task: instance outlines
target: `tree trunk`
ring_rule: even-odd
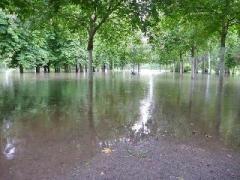
[[[55,66],[55,73],[60,73],[60,67]]]
[[[137,65],[138,75],[140,72],[140,63],[138,63]]]
[[[92,50],[88,50],[88,72],[90,77],[94,76],[93,75],[93,64],[92,66],[93,59],[92,54]]]
[[[183,75],[183,71],[184,67],[183,68],[183,63],[184,62],[180,61],[179,71],[180,75]]]
[[[211,56],[209,51],[208,54],[208,73],[211,74]]]
[[[36,73],[40,73],[40,66],[36,66]]]
[[[195,54],[195,48],[196,47],[192,46],[191,51],[191,78],[194,79],[195,77],[196,69],[195,71],[196,66],[196,62],[194,61],[196,61]]]
[[[174,74],[176,70],[175,65],[175,61],[174,61],[172,69],[172,71]],[[165,68],[165,70],[166,70],[166,69]],[[171,70],[170,69],[170,71],[171,71]]]
[[[66,64],[64,64],[64,71],[65,73],[68,72],[68,69]]]
[[[112,70],[113,70],[113,60],[111,58],[110,62],[110,66],[109,69]]]
[[[197,74],[198,74],[198,58],[196,56],[194,59],[194,73]]]
[[[205,56],[203,56],[202,59],[202,74],[205,74],[206,70],[205,72]]]
[[[66,65],[65,63],[64,68],[65,73],[68,73],[69,72],[69,68],[67,64]]]
[[[89,38],[88,36],[88,44],[87,48],[88,52],[88,69],[89,77],[91,78],[93,75],[93,41],[94,35],[93,30],[90,30],[88,34]]]
[[[183,73],[183,64],[182,53],[180,51],[180,59],[179,72],[181,76]]]
[[[19,68],[19,70],[21,74],[24,73],[24,69],[22,65],[20,63]]]
[[[79,64],[80,72],[83,72],[84,71],[83,68],[82,64]]]
[[[226,47],[225,49],[226,42],[227,30],[228,28],[226,24],[225,25],[225,20],[223,20],[222,24],[221,37],[220,46],[219,59],[220,57],[219,66],[219,74],[220,82],[223,81],[225,62],[225,51]]]
[[[88,67],[89,66],[85,65],[85,72],[87,72]]]
[[[78,73],[79,71],[79,65],[77,63],[75,66],[75,72]]]
[[[135,74],[135,64],[133,64],[132,67],[132,74]]]
[[[219,55],[220,53],[220,57],[218,58],[220,58],[219,65],[219,78],[222,79],[223,79],[224,73],[224,68],[225,64],[224,66],[225,52],[225,44],[223,45],[222,43],[220,49]],[[222,38],[224,38],[223,36]]]
[[[102,72],[105,72],[106,71],[106,67],[105,62],[102,66]]]
[[[44,73],[47,73],[48,71],[48,67],[46,66],[42,67],[44,68]]]
[[[225,69],[225,73],[226,75],[230,75],[230,70],[227,66]]]

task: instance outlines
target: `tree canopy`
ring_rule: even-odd
[[[51,0],[47,1],[39,0],[30,1],[16,0],[4,0],[0,2],[0,52],[1,62],[13,68],[19,67],[21,72],[25,69],[31,69],[35,68],[38,73],[43,66],[45,72],[50,72],[51,68],[58,72],[63,68],[67,73],[74,67],[77,72],[87,68],[90,73],[100,68],[105,69],[123,68],[128,65],[138,65],[148,63],[155,63],[173,65],[175,70],[181,73],[184,71],[184,66],[191,66],[192,78],[201,66],[202,72],[209,72],[213,69],[218,73],[222,74],[234,69],[239,66],[240,10],[240,1],[236,0],[222,0],[221,2],[213,0],[189,1],[191,0],[177,1],[153,0],[149,1],[141,0],[93,0],[89,1],[79,0]]]

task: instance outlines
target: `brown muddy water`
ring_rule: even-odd
[[[211,139],[219,144],[221,148],[227,148],[239,152],[240,146],[240,77],[226,77],[222,88],[218,86],[218,80],[217,76],[198,75],[194,82],[187,74],[182,77],[171,74],[147,74],[139,76],[132,76],[128,73],[95,74],[92,84],[84,74],[27,74],[22,75],[1,73],[0,81],[0,179],[52,179],[66,174],[80,162],[86,162],[90,160],[105,147],[111,147],[117,143],[139,142],[145,138],[154,137],[170,137],[177,141],[196,141],[196,139]],[[212,146],[208,141],[204,141],[204,146]]]

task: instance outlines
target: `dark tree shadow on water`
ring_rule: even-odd
[[[219,136],[219,132],[220,126],[222,119],[222,103],[223,99],[222,101],[223,95],[223,78],[220,77],[218,83],[217,92],[216,107],[216,126],[215,124],[216,132],[216,136]]]
[[[190,87],[189,96],[189,103],[188,110],[190,119],[192,120],[192,113],[193,99],[194,92],[195,86],[195,79],[191,79]]]
[[[87,115],[88,119],[89,131],[90,131],[89,133],[90,143],[90,147],[92,147],[90,151],[91,151],[91,154],[95,154],[95,153],[97,149],[97,134],[94,121],[94,117],[93,106],[94,106],[93,99],[93,76],[89,76],[88,85],[88,117]]]

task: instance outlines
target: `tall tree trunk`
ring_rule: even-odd
[[[194,79],[195,77],[196,69],[195,71],[196,66],[196,62],[194,61],[196,61],[195,54],[195,49],[194,44],[191,49],[191,78]]]
[[[224,66],[225,52],[225,47],[221,46],[220,49],[220,53],[219,53],[220,55],[219,59],[220,57],[219,66],[219,78],[222,79],[223,79],[224,73],[224,71],[225,67],[224,69],[225,64]]]
[[[89,30],[88,37],[89,35],[88,40],[88,44],[87,48],[88,52],[88,69],[89,77],[91,78],[93,75],[93,42],[94,34],[92,30]]]
[[[183,73],[183,65],[182,52],[180,52],[180,59],[179,72],[181,76]]]
[[[225,66],[225,53],[226,47],[225,49],[226,45],[226,38],[227,34],[228,26],[225,22],[225,21],[224,19],[222,23],[221,36],[220,46],[219,59],[220,57],[219,66],[219,74],[220,82],[223,81],[224,72]]]
[[[23,65],[20,64],[19,66],[19,70],[21,74],[25,72],[24,71]]]
[[[138,75],[140,72],[140,63],[138,63],[137,65]]]

